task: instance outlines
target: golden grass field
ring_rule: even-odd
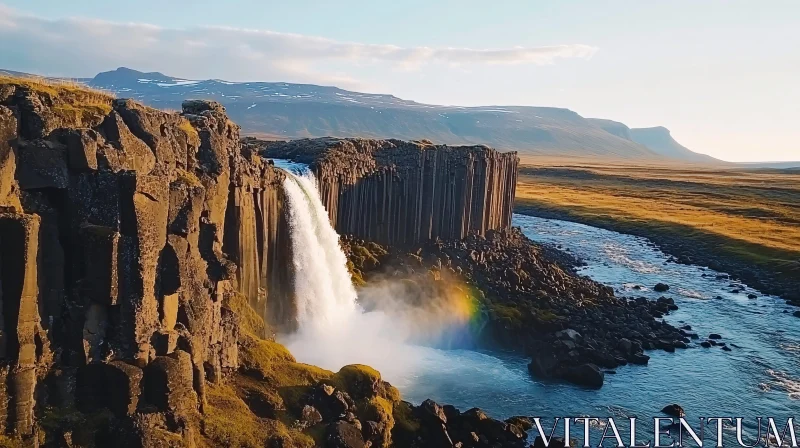
[[[800,170],[753,170],[675,166],[642,166],[559,162],[523,159],[518,180],[515,211],[576,221],[651,238],[667,249],[708,264],[710,259],[737,266],[739,271],[761,271],[777,283],[800,283]]]

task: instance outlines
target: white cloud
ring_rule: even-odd
[[[97,72],[123,66],[192,78],[217,78],[233,80],[280,80],[297,82],[334,83],[344,87],[358,86],[359,73],[364,67],[372,66],[390,69],[416,70],[429,65],[444,64],[465,67],[481,65],[512,64],[551,64],[562,58],[590,58],[597,49],[586,45],[567,45],[492,49],[405,47],[339,41],[315,36],[226,27],[198,27],[186,29],[173,29],[138,23],[117,23],[94,19],[74,18],[52,20],[22,13],[0,4],[0,58],[9,68],[55,76],[90,76]]]

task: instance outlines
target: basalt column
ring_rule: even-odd
[[[37,261],[40,220],[38,216],[25,214],[0,214],[0,299],[2,314],[0,333],[0,377],[5,394],[0,399],[0,426],[4,430],[7,419],[11,421],[14,431],[23,435],[31,434],[33,425],[34,393],[37,363],[44,355],[46,337],[40,325],[38,305],[38,273]]]
[[[485,235],[487,231],[510,228],[518,162],[516,153],[502,153],[484,146],[451,147],[424,142],[406,142],[393,140],[337,139],[325,138],[267,144],[264,150],[265,156],[290,159],[310,164],[317,177],[321,197],[338,232],[350,234],[366,239],[393,245],[411,245],[434,238],[461,239],[472,233]]]
[[[271,323],[279,325],[289,321],[294,316],[292,300],[289,294],[291,289],[290,252],[290,233],[284,212],[283,183],[285,173],[253,154],[244,154],[250,158],[244,169],[235,169],[227,209],[223,251],[236,265],[237,290],[249,299],[250,305]]]
[[[293,305],[278,293],[289,286],[289,232],[282,214],[282,172],[254,153],[242,149],[238,126],[231,122],[220,104],[206,101],[185,101],[182,113],[166,112],[76,87],[64,88],[14,80],[0,83],[0,436],[13,435],[32,447],[37,433],[35,419],[47,408],[84,412],[108,411],[121,418],[142,412],[175,422],[188,421],[204,411],[206,382],[218,382],[238,366],[239,312],[251,312],[241,305],[249,302],[262,315],[272,308],[282,317]]]

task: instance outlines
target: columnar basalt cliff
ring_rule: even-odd
[[[34,437],[37,413],[50,406],[91,412],[106,408],[125,416],[147,407],[177,415],[203,409],[206,398],[206,381],[219,382],[225,372],[238,368],[239,317],[226,304],[238,295],[246,298],[257,313],[287,320],[292,314],[285,299],[271,306],[270,295],[283,295],[289,285],[287,234],[281,211],[283,172],[241,147],[238,127],[229,120],[222,106],[214,102],[185,101],[182,113],[167,113],[77,87],[52,85],[26,80],[4,80],[0,85],[0,304],[0,431],[26,439]]]
[[[415,446],[440,446],[441,437],[472,447],[477,439],[523,447],[526,433],[515,423],[496,421],[482,415],[471,430],[454,416],[448,433],[439,421],[442,409],[431,402],[416,408],[400,400],[399,392],[368,366],[348,365],[336,373],[297,362],[285,348],[269,339],[265,316],[282,325],[294,319],[289,226],[284,211],[283,173],[239,141],[239,130],[217,102],[184,101],[182,113],[167,113],[76,86],[48,84],[32,80],[0,78],[0,446],[97,447],[265,447],[362,447]],[[508,226],[512,192],[503,188],[517,161],[484,148],[428,150],[426,144],[381,143],[375,147],[401,149],[366,154],[362,175],[349,177],[345,161],[317,164],[328,204],[353,227],[401,238],[455,236]],[[381,214],[367,214],[369,227],[354,219],[357,207],[385,207]],[[413,225],[397,219],[412,208],[429,223]],[[413,197],[393,193],[395,188],[412,189],[411,177],[420,180]],[[411,225],[413,233],[400,232],[402,225]],[[459,194],[478,195],[461,201]]]
[[[501,153],[485,146],[451,147],[420,141],[321,138],[267,143],[262,152],[267,157],[290,159],[309,164],[316,175],[323,201],[338,232],[393,245],[407,246],[438,238],[450,240],[463,238],[470,234],[484,235],[489,230],[502,230],[510,228],[518,164],[519,160],[515,152]]]

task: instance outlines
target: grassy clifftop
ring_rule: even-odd
[[[63,117],[65,121],[64,126],[78,126],[92,121],[93,118],[107,115],[112,109],[112,102],[115,98],[112,93],[90,88],[82,84],[41,78],[23,78],[0,75],[0,99],[14,94],[14,89],[22,89],[37,92],[44,103],[40,105],[30,105],[34,107],[44,107],[51,108],[54,113]]]
[[[680,257],[685,261],[701,264],[736,275],[761,290],[791,298],[798,294],[800,274],[800,175],[787,171],[773,170],[745,171],[680,168],[624,166],[577,166],[543,167],[528,166],[521,168],[515,206],[515,212],[570,220],[647,237],[659,244],[664,250]]]

